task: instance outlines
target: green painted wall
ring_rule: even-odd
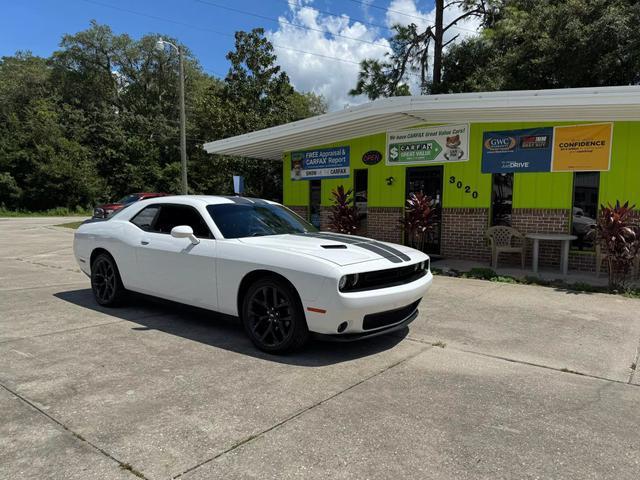
[[[589,122],[556,122],[542,123],[522,122],[510,123],[476,123],[471,125],[470,140],[470,161],[464,162],[433,164],[428,165],[444,165],[443,192],[443,207],[489,208],[491,200],[491,174],[481,174],[482,135],[484,131],[503,130],[583,123]],[[601,173],[600,188],[600,202],[613,202],[617,199],[627,200],[640,206],[640,122],[614,122],[611,171]],[[405,166],[386,166],[384,159],[375,166],[367,166],[362,163],[362,155],[369,150],[378,150],[384,154],[386,145],[386,133],[380,133],[368,136],[324,145],[318,145],[311,148],[321,148],[350,145],[351,171],[366,167],[369,171],[369,206],[402,207],[405,199]],[[572,198],[573,174],[562,172],[546,172],[542,173],[515,173],[514,186],[513,208],[571,208]],[[283,168],[284,182],[284,204],[289,205],[309,205],[309,181],[290,181],[290,152],[284,154]],[[322,205],[331,205],[331,191],[340,184],[350,189],[353,185],[353,176],[348,179],[322,180]],[[474,199],[464,188],[468,185],[472,191],[478,191],[478,197]],[[386,179],[391,176],[396,180],[391,186],[387,185]],[[455,177],[455,183],[450,183],[450,177]],[[457,187],[458,180],[462,182],[462,188]]]

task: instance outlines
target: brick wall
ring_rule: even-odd
[[[292,206],[288,205],[287,208],[288,208],[300,216],[304,219],[308,220],[309,219],[308,208],[307,206]]]
[[[484,233],[488,225],[489,217],[489,209],[483,208],[443,208],[442,213],[441,252],[444,257],[490,262],[490,251],[484,239]]]
[[[531,233],[570,233],[569,223],[570,219],[570,209],[513,209],[512,214],[512,227],[524,234]],[[539,250],[539,265],[544,266],[559,267],[560,259],[560,252],[561,244],[557,241],[545,241],[541,240]],[[533,244],[532,240],[527,240],[527,265],[531,265],[532,257]]]
[[[402,232],[399,226],[399,221],[403,212],[403,208],[387,207],[368,207],[367,214],[367,236],[378,240],[396,243],[402,243]]]
[[[595,272],[596,262],[596,257],[595,252],[579,252],[570,250],[569,255],[569,270],[574,270],[590,272]],[[606,272],[606,266],[604,261],[602,267],[602,272]]]
[[[320,230],[324,231],[328,231],[330,230],[329,225],[329,217],[331,213],[331,208],[329,207],[321,206],[320,209]]]

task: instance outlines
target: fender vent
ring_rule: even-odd
[[[342,244],[339,244],[335,245],[321,245],[322,248],[329,249],[346,249],[347,247],[346,245]]]

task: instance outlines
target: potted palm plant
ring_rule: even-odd
[[[615,206],[601,205],[596,227],[593,233],[602,256],[607,263],[610,289],[625,289],[629,272],[640,249],[640,228],[634,224],[632,219],[634,206],[629,206],[629,202],[625,202],[622,206],[618,200]]]
[[[400,227],[404,230],[408,245],[419,250],[423,250],[427,233],[433,229],[433,223],[435,219],[435,210],[432,206],[432,199],[421,192],[416,193],[411,193],[406,201],[404,216],[400,221]]]
[[[357,231],[359,224],[358,210],[354,203],[352,195],[352,189],[345,191],[344,187],[341,185],[332,191],[333,203],[329,218],[329,229],[334,232],[352,235]]]

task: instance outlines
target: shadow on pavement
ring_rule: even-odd
[[[312,338],[303,350],[285,355],[273,355],[262,352],[255,347],[246,336],[238,318],[145,295],[130,293],[123,306],[116,308],[105,308],[95,302],[91,289],[82,289],[54,293],[55,297],[80,307],[107,314],[113,317],[139,324],[131,329],[142,336],[146,331],[155,330],[178,336],[208,345],[270,361],[287,364],[312,367],[324,366],[353,360],[382,352],[395,347],[408,333],[408,328],[378,337],[350,343],[337,343],[321,341]]]

